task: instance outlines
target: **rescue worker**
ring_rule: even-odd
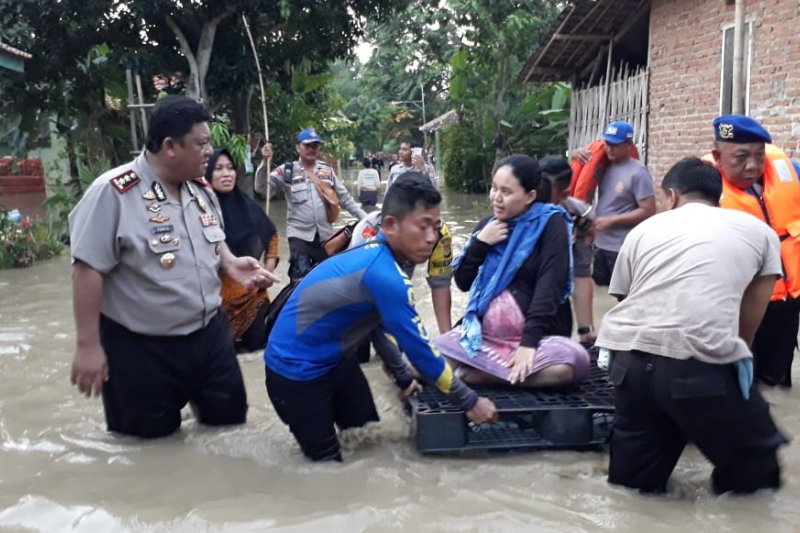
[[[589,203],[593,202],[596,188],[597,196],[592,232],[574,243],[573,250],[576,261],[575,288],[574,297],[580,340],[587,344],[594,339],[592,302],[594,285],[608,286],[618,252],[626,235],[634,226],[655,213],[655,198],[651,176],[646,166],[638,160],[638,153],[633,142],[634,134],[633,127],[625,121],[615,121],[608,124],[600,141],[592,142],[587,149],[573,153],[573,180],[570,186],[571,195]],[[585,275],[587,261],[592,261],[591,279]]]
[[[84,395],[101,395],[109,431],[146,438],[165,437],[180,428],[182,406],[191,401],[200,423],[212,425],[244,423],[247,409],[246,393],[225,314],[221,311],[220,274],[225,274],[244,286],[269,287],[277,278],[251,257],[233,257],[225,242],[221,212],[216,196],[202,177],[211,151],[208,112],[202,105],[186,97],[168,96],[158,102],[150,118],[146,148],[134,161],[107,172],[94,181],[69,216],[73,285],[73,305],[78,339],[70,379]]]
[[[767,130],[752,118],[741,115],[718,116],[713,122],[715,141],[711,154],[706,159],[713,158],[723,178],[723,188],[720,203],[722,207],[747,212],[770,225],[781,240],[782,275],[775,284],[773,293],[764,318],[756,334],[753,346],[756,380],[769,386],[791,387],[791,368],[796,347],[800,312],[800,186],[797,173],[790,159],[779,149],[771,144],[772,139]]]
[[[661,183],[670,208],[634,227],[623,243],[608,291],[621,301],[603,317],[596,345],[612,352],[610,377],[615,389],[615,421],[610,447],[609,482],[651,493],[665,493],[668,480],[687,442],[693,442],[713,464],[712,488],[716,493],[733,492],[743,493],[780,486],[780,468],[775,450],[787,441],[774,424],[767,404],[753,383],[751,343],[781,269],[778,238],[766,225],[743,213],[717,207],[722,187],[720,175],[711,163],[688,157],[672,167]]]
[[[271,188],[282,188],[287,204],[287,234],[290,252],[289,275],[292,280],[300,279],[314,266],[329,257],[321,244],[335,233],[331,224],[337,219],[340,205],[360,220],[367,215],[349,193],[330,165],[318,160],[322,139],[312,127],[298,132],[296,148],[299,158],[294,162],[288,162],[278,167],[269,174]],[[266,194],[267,175],[269,171],[265,163],[272,158],[272,145],[267,142],[262,149],[262,161],[256,172],[254,187],[257,193]]]
[[[452,403],[466,412],[466,416],[476,424],[497,420],[497,412],[491,400],[480,397],[455,376],[446,362],[432,346],[415,307],[411,281],[404,272],[403,264],[421,264],[428,259],[438,236],[441,197],[426,177],[414,173],[399,181],[388,191],[383,203],[381,231],[377,237],[363,246],[337,255],[324,262],[303,278],[280,312],[264,354],[268,395],[280,419],[288,425],[304,454],[312,460],[342,460],[335,428],[344,429],[362,426],[378,419],[370,388],[354,356],[355,349],[379,325],[396,338],[400,347],[421,375],[450,397]],[[379,350],[405,399],[421,388],[404,362],[392,357],[400,352]]]

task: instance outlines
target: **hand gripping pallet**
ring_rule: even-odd
[[[593,365],[588,378],[578,386],[559,390],[527,390],[504,387],[475,387],[476,392],[494,401],[500,415],[498,423],[477,425],[469,422],[462,411],[450,404],[446,396],[430,385],[421,393],[409,400],[417,449],[423,453],[453,451],[530,449],[597,449],[607,443],[613,422],[614,402],[613,387],[609,381],[606,372]]]

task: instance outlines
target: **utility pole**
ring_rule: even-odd
[[[732,90],[732,94],[731,105],[733,114],[745,114],[744,60],[745,40],[745,0],[735,0],[734,45],[733,55]]]

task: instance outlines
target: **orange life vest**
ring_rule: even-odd
[[[781,256],[783,271],[783,276],[776,281],[771,300],[784,300],[789,296],[796,298],[800,295],[800,182],[791,161],[782,150],[771,144],[767,144],[765,166],[763,174],[763,191],[760,199],[730,183],[723,170],[718,167],[723,179],[723,189],[719,204],[725,208],[740,210],[749,213],[770,225],[774,229],[781,241]],[[704,159],[714,161],[709,153]]]
[[[603,140],[596,140],[591,142],[587,148],[591,155],[589,162],[584,164],[574,159],[571,163],[572,175],[569,191],[569,195],[589,203],[593,202],[595,191],[609,164],[608,158],[605,152],[605,144]],[[630,156],[635,159],[639,159],[639,154],[634,144],[631,143]]]

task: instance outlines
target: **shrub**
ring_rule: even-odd
[[[32,222],[27,217],[18,222],[11,221],[6,210],[0,209],[0,268],[21,267],[32,266],[37,260],[48,259],[62,252],[64,247],[47,225],[41,222]]]
[[[480,138],[472,130],[453,125],[443,130],[443,141],[442,145],[445,181],[448,187],[463,192],[487,192],[487,187],[494,159],[494,153],[492,149],[485,150],[481,148]]]

